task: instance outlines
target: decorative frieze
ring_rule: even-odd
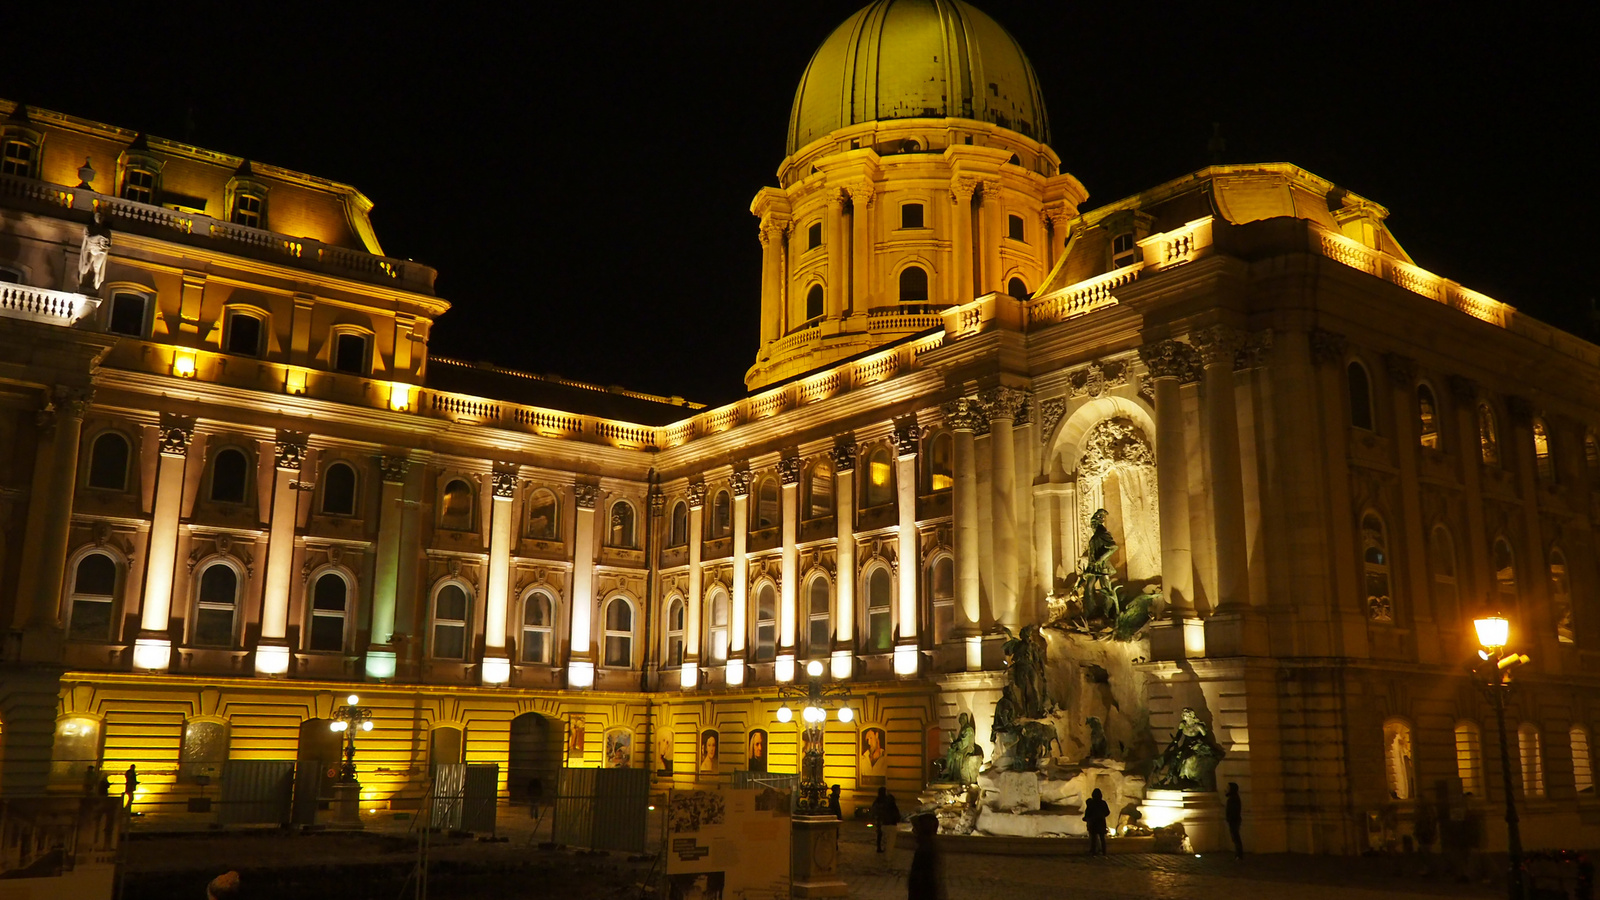
[[[735,468],[730,479],[734,497],[748,497],[753,476],[747,462],[741,462]]]
[[[686,495],[691,509],[703,508],[705,499],[707,492],[707,484],[702,480],[697,480],[689,483],[686,490]]]
[[[912,417],[897,424],[894,435],[895,444],[898,456],[904,458],[915,455],[918,450],[918,442],[921,432],[920,427]]]
[[[1048,442],[1055,426],[1065,414],[1067,403],[1066,397],[1053,397],[1040,401],[1039,406],[1041,420],[1040,437],[1041,442]]]
[[[1259,368],[1265,364],[1273,344],[1273,335],[1270,329],[1267,329],[1247,335],[1242,345],[1235,354],[1234,365],[1235,371]]]
[[[852,437],[839,443],[829,452],[836,471],[841,472],[854,471],[858,449]]]
[[[1074,398],[1085,397],[1098,398],[1113,388],[1125,385],[1128,379],[1127,364],[1121,361],[1092,361],[1082,368],[1069,373],[1070,395]]]
[[[491,485],[494,498],[509,499],[513,497],[515,492],[516,478],[515,471],[497,467],[491,476]]]
[[[799,482],[802,469],[802,461],[796,452],[792,455],[785,455],[780,458],[778,465],[781,483],[785,485],[793,485]]]
[[[303,433],[279,430],[274,447],[275,466],[280,469],[298,471],[302,467],[305,457],[307,435]]]
[[[1011,387],[997,387],[984,393],[984,402],[988,412],[988,417],[991,422],[996,419],[1016,420],[1023,409],[1028,397],[1028,391]]]
[[[1173,340],[1163,340],[1146,344],[1140,347],[1138,351],[1141,360],[1153,379],[1172,378],[1189,381],[1197,380],[1196,371],[1199,367],[1199,358],[1194,348],[1188,344]]]
[[[193,418],[162,414],[160,425],[160,454],[168,456],[186,456],[192,439],[195,422]]]
[[[647,498],[649,513],[652,518],[659,518],[663,517],[665,508],[665,498],[664,494],[658,485],[653,484],[650,488]]]
[[[599,495],[599,485],[579,482],[574,485],[574,495],[577,508],[582,509],[594,509]]]

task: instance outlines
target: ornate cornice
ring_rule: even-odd
[[[707,492],[707,484],[702,480],[697,480],[689,483],[686,489],[686,495],[690,508],[703,508],[705,499]]]
[[[877,190],[871,183],[859,182],[848,185],[845,189],[849,196],[853,205],[859,208],[869,207],[873,204]]]
[[[753,476],[746,462],[739,464],[734,470],[730,479],[734,497],[740,497],[748,496]]]
[[[192,439],[195,422],[193,418],[162,414],[160,424],[160,454],[168,456],[186,456]]]
[[[910,419],[897,424],[894,435],[894,439],[898,456],[902,458],[913,456],[918,452],[921,429],[914,419]]]
[[[1320,328],[1314,328],[1309,335],[1312,358],[1315,363],[1329,365],[1343,365],[1347,352],[1347,341],[1345,335]]]
[[[516,474],[514,470],[502,469],[498,468],[491,474],[491,484],[493,496],[497,498],[510,499],[515,495]]]
[[[574,495],[577,508],[594,510],[599,494],[599,485],[579,482],[574,485]]]
[[[1198,356],[1192,346],[1175,340],[1162,340],[1149,343],[1140,347],[1138,351],[1141,360],[1153,379],[1172,378],[1183,379],[1193,374],[1193,369],[1198,368]]]
[[[961,176],[952,180],[950,186],[950,193],[953,204],[965,201],[969,201],[979,188],[980,182],[978,178],[970,176]]]
[[[802,460],[797,454],[781,456],[778,467],[782,485],[791,485],[798,484],[802,469]]]
[[[974,432],[987,420],[988,413],[976,398],[963,396],[944,403],[941,408],[945,422],[952,430]]]
[[[1209,368],[1225,364],[1231,368],[1235,363],[1238,352],[1246,345],[1249,336],[1241,330],[1227,325],[1213,325],[1193,331],[1189,337],[1203,367]]]
[[[988,410],[988,417],[991,423],[996,419],[1005,419],[1015,421],[1026,403],[1029,395],[1027,390],[1009,387],[998,387],[986,391],[983,396],[983,401]]]
[[[404,483],[409,467],[409,459],[402,456],[380,456],[378,459],[382,480],[391,483]]]
[[[279,431],[274,447],[274,457],[276,468],[297,471],[302,467],[306,452],[307,434],[289,431]]]
[[[855,467],[857,454],[857,446],[852,438],[835,445],[830,453],[836,472],[842,472],[853,471]]]

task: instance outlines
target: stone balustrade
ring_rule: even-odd
[[[0,283],[0,317],[20,319],[48,324],[70,327],[97,309],[102,301],[77,293],[58,291],[17,284]]]

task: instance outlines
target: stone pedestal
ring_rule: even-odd
[[[791,898],[843,897],[848,895],[848,887],[837,873],[839,820],[831,816],[796,815],[792,818],[791,847],[792,874]]]
[[[333,826],[340,829],[353,829],[358,830],[363,828],[360,816],[360,786],[358,782],[339,782],[334,785],[334,814]]]
[[[1232,849],[1231,840],[1228,834],[1221,797],[1217,793],[1202,791],[1183,791],[1164,789],[1147,789],[1142,807],[1145,825],[1161,827],[1178,822],[1183,824],[1195,853],[1214,852]]]

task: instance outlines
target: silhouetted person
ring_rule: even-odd
[[[89,765],[86,770],[84,778],[83,787],[85,796],[93,796],[97,793],[99,781],[99,769],[94,765]]]
[[[1089,854],[1093,855],[1098,851],[1100,855],[1107,855],[1106,841],[1107,821],[1110,814],[1109,806],[1103,798],[1101,790],[1097,788],[1093,790],[1091,797],[1085,805],[1083,820],[1085,822],[1089,840]]]
[[[124,775],[124,804],[128,810],[132,810],[138,783],[138,776],[135,764],[130,764]]]
[[[877,832],[876,850],[880,853],[884,852],[885,832],[899,823],[901,817],[896,800],[887,791],[886,787],[879,787],[877,796],[871,807],[871,816]]]
[[[841,786],[836,784],[831,787],[831,789],[828,807],[830,814],[841,820],[843,819],[840,797]]]
[[[929,813],[912,817],[913,833],[916,839],[916,847],[908,873],[908,900],[942,900],[945,894],[942,867],[935,840],[938,828],[937,818]]]
[[[1236,859],[1243,860],[1244,851],[1241,833],[1242,815],[1242,799],[1239,792],[1239,785],[1235,782],[1230,782],[1226,796],[1225,817],[1235,849]]]

